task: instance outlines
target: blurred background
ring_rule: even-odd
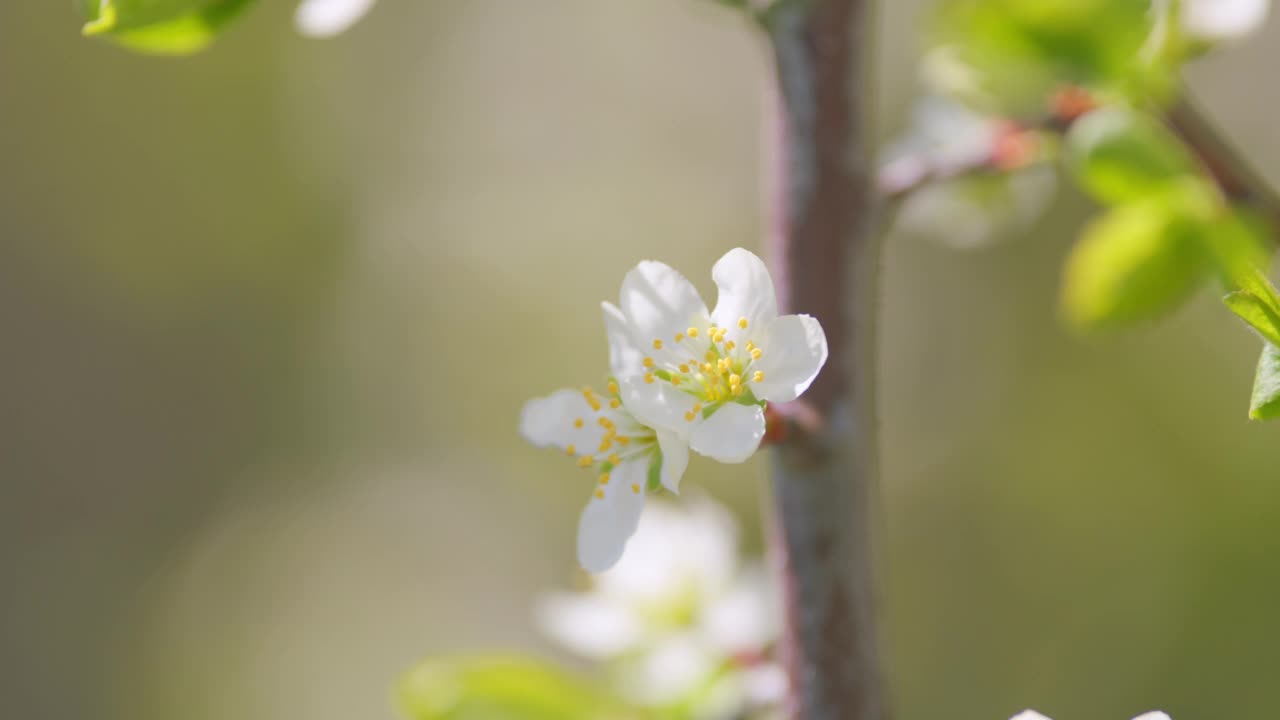
[[[0,701],[6,718],[188,719],[390,718],[389,684],[420,657],[485,648],[555,653],[534,629],[529,608],[540,592],[581,584],[572,553],[576,519],[588,490],[564,458],[527,447],[514,430],[521,403],[554,388],[601,381],[607,359],[595,303],[615,297],[622,274],[640,258],[659,258],[683,270],[712,298],[709,265],[730,246],[759,247],[769,71],[764,45],[737,16],[701,0],[384,1],[352,32],[326,42],[296,36],[288,3],[262,4],[206,53],[181,61],[141,57],[80,37],[73,3],[0,2]],[[1004,718],[1029,705],[1059,718],[1123,718],[1160,706],[1177,718],[1261,716],[1274,702],[1274,655],[1280,644],[1280,429],[1245,417],[1258,342],[1206,291],[1172,318],[1120,336],[1082,340],[1061,329],[1056,308],[1061,260],[1091,205],[1069,189],[1029,228],[973,250],[918,228],[889,233],[884,272],[882,547],[884,644],[899,718]],[[1264,82],[1280,33],[1274,21],[1259,36],[1189,67],[1191,91],[1267,176],[1280,181],[1280,147],[1272,142],[1280,85]],[[882,3],[879,38],[880,129],[887,140],[906,122],[917,86],[924,1]],[[762,472],[694,459],[688,479],[734,507],[758,553]]]

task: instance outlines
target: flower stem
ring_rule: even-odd
[[[874,322],[878,257],[872,139],[866,125],[871,94],[867,61],[873,29],[870,0],[777,0],[761,17],[774,50],[780,136],[771,253],[781,312],[815,315],[826,331],[831,352],[827,366],[801,401],[780,408],[789,427],[773,454],[772,545],[786,604],[785,658],[791,683],[789,716],[805,720],[883,720],[887,715],[877,648],[872,534],[876,445],[872,372],[876,356]]]

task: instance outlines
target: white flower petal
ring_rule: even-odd
[[[567,649],[580,655],[595,659],[609,658],[630,650],[640,641],[643,629],[641,620],[624,605],[597,594],[575,593],[553,593],[540,598],[534,608],[535,618],[540,628],[551,638]]]
[[[619,308],[608,302],[603,302],[602,306],[610,354],[610,365],[612,373],[617,377],[629,377],[635,375],[643,375],[645,371],[643,364],[645,353],[637,345],[633,337],[625,315]]]
[[[709,321],[706,306],[694,286],[682,275],[671,267],[657,261],[643,261],[625,275],[620,294],[620,305],[627,318],[633,336],[640,347],[646,347],[655,339],[671,342],[676,332],[683,332],[688,326],[703,326]]]
[[[689,435],[691,423],[685,419],[685,413],[691,411],[696,401],[693,397],[677,389],[667,382],[661,381],[646,383],[640,378],[620,379],[620,391],[624,407],[641,422],[653,428],[673,432],[683,438]]]
[[[662,486],[671,492],[678,494],[681,479],[687,467],[689,459],[689,447],[687,442],[677,434],[668,430],[656,429],[657,440],[662,454],[661,480]]]
[[[297,8],[295,14],[295,25],[300,33],[313,37],[329,37],[342,33],[365,15],[374,4],[374,0],[303,0]]]
[[[1169,716],[1165,713],[1160,711],[1152,711],[1134,718],[1132,720],[1171,720]]]
[[[610,472],[610,481],[603,485],[598,485],[580,518],[578,536],[578,559],[583,568],[592,573],[601,573],[615,565],[622,555],[628,541],[636,530],[644,503],[646,478],[648,466],[647,457],[622,462]]]
[[[695,423],[690,439],[692,450],[723,463],[739,463],[745,461],[757,450],[765,432],[765,420],[761,406],[729,403],[718,408],[709,418]]]
[[[774,285],[766,266],[760,258],[745,249],[735,248],[724,255],[713,267],[712,276],[719,290],[718,301],[710,319],[718,326],[729,329],[727,336],[742,345],[755,328],[764,329],[777,318],[777,310]],[[741,318],[748,319],[748,327],[745,332],[740,329],[738,323]]]
[[[1010,720],[1051,720],[1051,719],[1035,711],[1028,709],[1011,718]]]
[[[590,448],[594,445],[593,440],[598,443],[598,428],[585,422],[583,428],[576,428],[574,421],[579,418],[590,419],[594,413],[580,391],[561,389],[548,396],[527,401],[522,410],[520,420],[520,432],[529,442],[538,447],[554,446],[563,449],[575,444],[578,448]]]
[[[702,631],[707,642],[719,651],[729,655],[742,652],[760,652],[778,638],[781,612],[771,592],[772,587],[764,568],[760,566],[752,566],[744,569],[729,588],[710,599],[705,607]]]
[[[704,684],[713,674],[722,660],[688,634],[673,634],[662,638],[649,652],[637,658],[634,665],[628,665],[623,673],[624,690],[628,696],[646,703],[668,703],[687,696],[692,690]]]
[[[789,315],[780,317],[768,327],[766,341],[761,343],[762,357],[751,365],[751,369],[764,372],[764,379],[758,383],[752,383],[751,387],[757,398],[777,402],[787,402],[793,400],[807,389],[827,360],[828,348],[825,333],[816,319],[807,315]]]
[[[1265,23],[1271,0],[1181,0],[1180,6],[1182,27],[1190,35],[1207,40],[1230,40],[1240,38],[1258,29]]]

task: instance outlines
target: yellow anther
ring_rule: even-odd
[[[704,357],[707,362],[710,362],[716,359],[716,354],[714,350],[708,350]]]
[[[764,378],[764,371],[755,371],[752,377],[752,381],[758,383],[763,382]]]
[[[730,385],[735,387],[740,385],[742,379],[740,375],[734,373],[729,376],[729,381]]]
[[[737,397],[743,394],[743,387],[740,385],[736,385],[732,387],[731,393],[735,397]]]
[[[612,441],[609,437],[605,437],[601,442],[598,449],[598,452],[605,452],[609,450],[612,446]]]
[[[608,385],[608,389],[611,394],[617,394],[619,391],[619,387],[617,383],[611,380]]]
[[[602,408],[594,393],[590,387],[584,387],[582,391],[583,396],[587,403],[591,406],[593,410],[598,412]]]
[[[750,351],[751,358],[758,360],[762,356],[762,352],[759,348],[755,348]]]
[[[687,411],[684,415],[686,421],[691,422],[695,419],[696,415],[693,411]]]
[[[612,409],[618,409],[621,405],[620,399],[615,397],[611,399],[609,404]]]
[[[616,466],[616,465],[620,464],[621,460],[617,454],[611,454],[608,458],[608,462]]]
[[[633,484],[631,487],[633,493],[638,494],[640,493],[640,486],[637,484]]]
[[[714,369],[710,362],[702,363],[701,369],[703,373],[710,375]]]
[[[714,339],[715,342],[723,342],[727,331],[725,328],[718,330]]]
[[[566,454],[571,457],[576,456],[576,448],[574,444],[569,444],[565,449]]]
[[[578,464],[580,467],[585,468],[589,467],[593,464],[593,460],[591,456],[584,456],[579,459]]]
[[[675,342],[677,343],[681,342],[684,338],[685,337],[683,333],[677,332],[674,337]]]
[[[695,405],[691,408],[694,413],[700,412],[703,408],[703,403],[695,403]]]
[[[645,357],[642,362],[643,366],[646,368],[654,368],[655,364],[654,360],[650,357]]]
[[[610,473],[603,473],[598,477],[598,482],[602,485],[607,485],[610,479]]]
[[[627,446],[630,442],[630,438],[626,436],[619,436],[613,439],[620,445]]]
[[[599,499],[603,500],[605,496],[605,492],[601,489],[597,489],[595,496]]]
[[[681,376],[677,375],[672,375],[670,381],[672,385],[679,385],[682,380]]]
[[[647,372],[644,377],[644,382],[647,384],[652,384],[654,381],[654,376],[652,372]]]
[[[616,427],[610,427],[604,432],[603,438],[609,440],[613,440],[617,436],[617,432]]]
[[[584,425],[584,420],[581,418],[575,418],[574,423],[573,422],[575,428],[582,428]]]
[[[724,344],[726,351],[731,351],[736,347],[736,343],[731,340]]]
[[[688,374],[691,370],[687,364],[680,364],[679,367],[680,372],[684,374]]]
[[[745,347],[749,351],[755,349],[755,345],[753,341],[748,341]]]
[[[597,421],[598,425],[604,428],[610,428],[614,427],[614,423],[610,419],[606,417],[600,417]]]
[[[653,346],[655,350],[659,350],[663,348],[663,343],[661,339],[653,339]]]
[[[691,338],[696,338],[699,332],[697,327],[689,327],[686,331],[687,336]]]
[[[746,329],[748,326],[748,320],[744,317],[740,317],[737,324],[740,329]]]
[[[722,373],[727,371],[729,368],[729,361],[723,358],[717,361],[717,367],[718,371]]]

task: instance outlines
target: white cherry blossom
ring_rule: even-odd
[[[1183,31],[1195,38],[1211,41],[1235,40],[1253,33],[1263,25],[1269,12],[1270,0],[1181,0],[1178,6]]]
[[[1051,720],[1050,718],[1040,714],[1033,710],[1024,710],[1013,716],[1008,720]],[[1143,712],[1143,714],[1136,717],[1132,720],[1169,720],[1169,716],[1159,711]]]
[[[628,694],[641,702],[666,703],[686,696],[717,676],[724,680],[722,701],[738,709],[743,703],[776,702],[780,671],[763,657],[779,633],[779,612],[762,566],[739,563],[738,527],[727,510],[707,497],[697,494],[678,505],[656,501],[648,507],[624,558],[609,571],[593,577],[588,592],[547,594],[536,607],[536,617],[542,630],[568,650],[588,658],[614,662]],[[754,662],[740,663],[733,658],[754,658]]]
[[[688,445],[673,432],[653,429],[637,421],[622,403],[618,384],[611,380],[604,396],[589,388],[578,390],[565,389],[525,403],[520,420],[520,433],[537,447],[556,447],[575,460],[580,468],[593,472],[596,479],[591,498],[580,517],[578,533],[578,559],[583,568],[592,573],[604,572],[616,563],[637,526],[650,483],[677,488],[688,462]]]
[[[342,33],[357,22],[371,9],[376,0],[302,0],[295,12],[295,25],[300,33],[313,37],[329,37]]]
[[[828,352],[825,335],[817,320],[807,315],[778,315],[772,280],[763,262],[749,251],[735,247],[714,265],[712,275],[720,293],[715,309],[709,312],[698,292],[683,275],[661,262],[643,261],[624,277],[618,306],[603,302],[613,374],[618,378],[624,403],[641,422],[684,438],[696,452],[725,463],[743,462],[755,452],[765,432],[764,402],[790,402],[807,389],[825,363]]]

